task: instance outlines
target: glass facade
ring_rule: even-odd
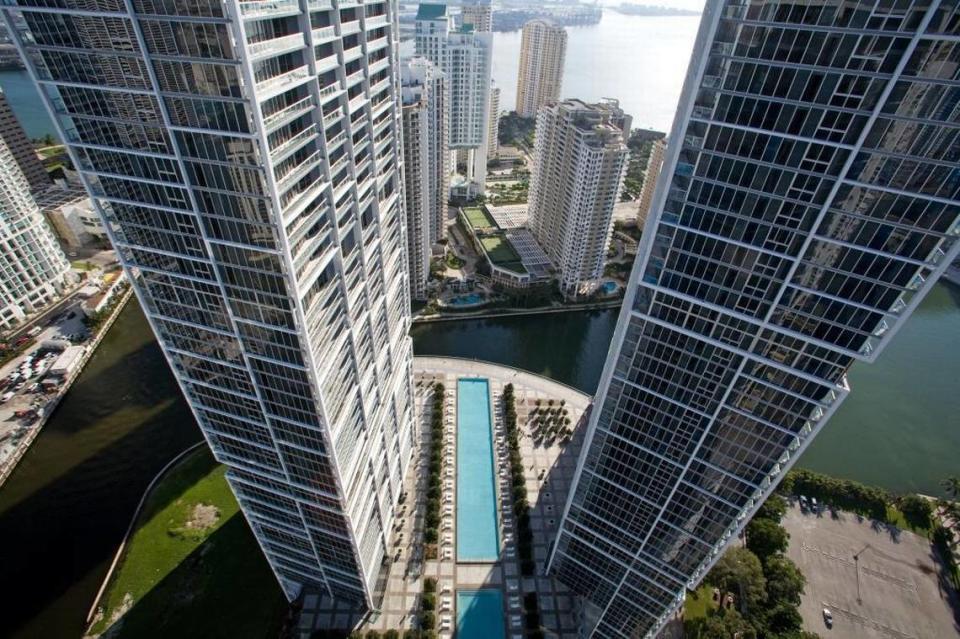
[[[396,6],[390,1],[270,0],[195,0],[25,0],[0,9],[84,180],[173,371],[216,458],[229,466],[228,478],[261,547],[290,599],[305,587],[375,607],[374,592],[413,439],[411,350],[398,132]]]
[[[773,2],[732,0],[707,3],[641,248],[601,382],[580,465],[550,562],[550,571],[584,597],[586,616],[594,637],[653,636],[683,602],[684,589],[696,585],[848,393],[845,373],[856,360],[873,361],[960,248],[960,142],[960,15],[956,1]]]

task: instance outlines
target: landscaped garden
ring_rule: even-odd
[[[194,636],[217,638],[261,638],[278,634],[287,607],[279,586],[240,512],[239,507],[224,477],[225,468],[215,462],[207,448],[202,447],[178,463],[152,490],[138,518],[119,567],[112,577],[87,636],[152,638]]]
[[[520,451],[514,388],[513,384],[506,384],[502,395],[504,408],[506,434],[509,447],[509,453],[513,508],[517,521],[517,546],[523,575],[528,576],[533,575],[535,571],[535,563],[533,555],[533,537],[530,525],[529,505],[527,497],[526,482],[522,457]]]

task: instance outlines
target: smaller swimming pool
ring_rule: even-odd
[[[499,590],[488,589],[456,591],[456,633],[457,639],[505,639],[505,624],[502,595]]]
[[[470,293],[470,294],[458,296],[450,299],[447,303],[453,306],[467,306],[477,304],[482,301],[482,296],[477,293]]]
[[[611,294],[617,291],[618,286],[615,282],[609,281],[602,284],[602,289],[605,294]]]

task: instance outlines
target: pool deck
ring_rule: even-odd
[[[554,539],[580,452],[591,397],[573,388],[527,371],[480,361],[454,358],[414,357],[415,402],[420,424],[419,462],[411,465],[406,481],[409,495],[416,495],[415,505],[409,500],[400,514],[389,554],[392,561],[382,579],[384,589],[380,611],[364,619],[354,611],[313,594],[306,596],[300,622],[300,638],[308,639],[315,628],[352,628],[360,621],[357,631],[415,629],[424,576],[436,578],[438,585],[436,612],[440,639],[451,639],[458,612],[455,605],[457,592],[492,588],[501,591],[506,637],[524,636],[522,596],[529,591],[538,593],[541,622],[548,636],[558,639],[578,639],[578,600],[561,584],[543,575],[549,544]],[[461,378],[486,378],[489,382],[493,413],[501,553],[500,561],[493,563],[464,563],[456,561],[455,484],[453,456],[443,459],[439,559],[424,560],[418,540],[422,539],[427,475],[424,469],[429,456],[431,384],[440,380],[447,390],[444,412],[445,441],[450,448],[456,443],[457,380]],[[503,412],[500,400],[505,384],[514,384],[532,532],[537,576],[522,577],[516,545],[505,437],[503,433]],[[567,445],[535,443],[527,424],[527,417],[537,400],[565,400],[576,433]]]

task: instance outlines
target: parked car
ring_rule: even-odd
[[[827,628],[832,628],[833,622],[833,617],[831,611],[827,608],[823,608],[822,615],[823,613],[824,622]]]
[[[0,403],[5,403],[9,401],[14,395],[14,392],[7,392],[0,397]]]

